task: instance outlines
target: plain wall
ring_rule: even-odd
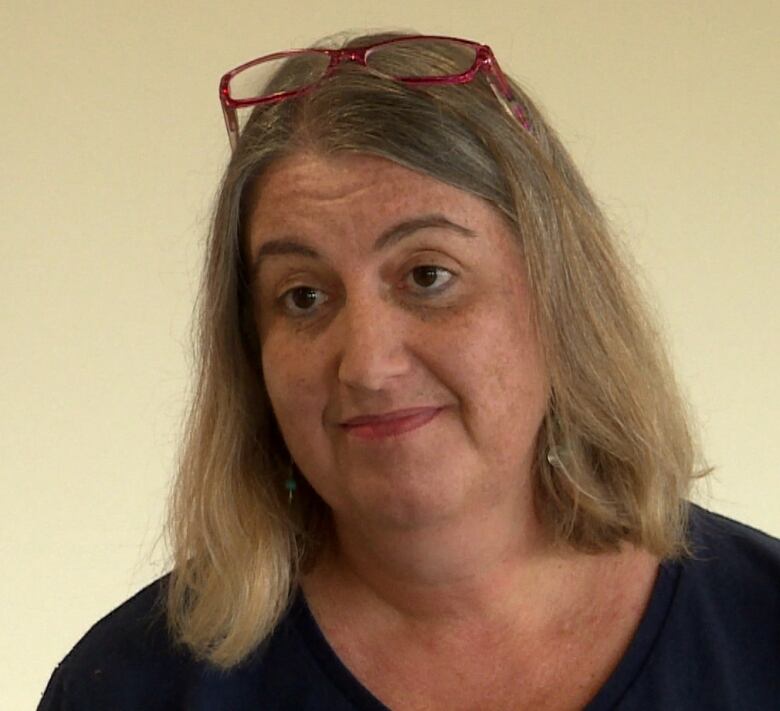
[[[0,608],[0,708],[34,708],[54,666],[93,622],[167,568],[159,535],[190,378],[189,327],[210,208],[229,151],[216,94],[218,78],[227,69],[263,53],[307,43],[342,29],[391,28],[468,37],[490,44],[506,70],[516,76],[547,111],[642,270],[662,321],[681,382],[699,419],[705,452],[718,471],[700,499],[712,508],[780,535],[779,437],[778,210],[778,2],[516,0],[400,2],[313,2],[72,0],[64,2],[5,2],[0,9],[1,84],[0,317],[0,473],[2,481]]]

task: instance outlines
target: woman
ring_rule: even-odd
[[[161,709],[632,709],[771,708],[778,696],[780,542],[686,503],[692,481],[702,474],[682,399],[646,309],[598,208],[561,144],[528,97],[503,74],[488,47],[464,40],[391,35],[357,37],[341,50],[273,54],[226,74],[220,92],[233,153],[218,200],[201,295],[200,372],[171,513],[174,569],[96,625],[54,673],[40,708]],[[252,109],[243,127],[238,111]]]

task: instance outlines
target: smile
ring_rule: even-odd
[[[436,417],[442,408],[430,408],[411,415],[392,419],[363,424],[349,425],[342,425],[346,432],[361,439],[374,440],[397,436],[421,428]]]

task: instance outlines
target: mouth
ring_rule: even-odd
[[[377,417],[356,418],[348,423],[341,424],[342,428],[350,435],[367,440],[374,440],[397,436],[419,429],[427,424],[436,417],[443,408],[419,408],[411,411],[403,411],[396,414],[392,413]]]

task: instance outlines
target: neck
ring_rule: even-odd
[[[421,528],[381,530],[362,522],[335,517],[335,541],[302,585],[315,611],[318,605],[332,605],[351,610],[370,609],[392,619],[426,627],[495,622],[500,625],[504,620],[539,614],[539,610],[548,610],[572,588],[581,589],[583,571],[595,559],[552,544],[529,505],[501,515],[499,510],[491,516],[475,514]]]

